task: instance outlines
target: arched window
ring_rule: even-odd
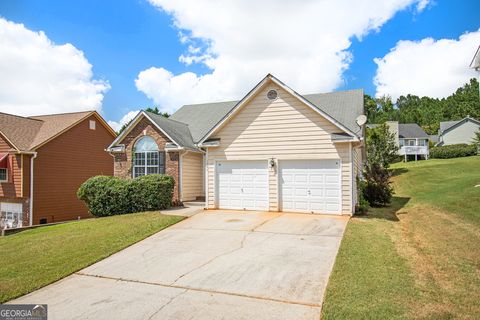
[[[165,156],[164,152],[160,151],[157,144],[153,138],[149,136],[144,136],[138,140],[135,144],[134,148],[133,171],[133,178],[140,176],[150,174],[165,173]]]

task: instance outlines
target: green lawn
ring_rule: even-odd
[[[387,208],[371,209],[367,217],[353,217],[348,225],[327,290],[323,311],[323,319],[478,319],[480,309],[480,187],[476,187],[480,182],[480,156],[454,159],[421,161],[395,164],[396,175],[393,180],[396,193],[392,205]]]
[[[163,215],[157,212],[140,213],[85,220],[27,230],[16,234],[0,238],[0,253],[1,257],[0,274],[0,303],[13,299],[58,280],[137,242],[183,219],[183,217]]]

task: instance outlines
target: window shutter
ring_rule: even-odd
[[[159,152],[159,173],[164,174],[165,172],[165,152]]]

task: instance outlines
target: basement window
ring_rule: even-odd
[[[90,130],[95,130],[96,128],[96,122],[94,120],[90,120],[89,122],[89,126]]]

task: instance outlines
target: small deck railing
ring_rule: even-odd
[[[429,150],[428,146],[404,146],[399,149],[399,155],[429,155]]]

